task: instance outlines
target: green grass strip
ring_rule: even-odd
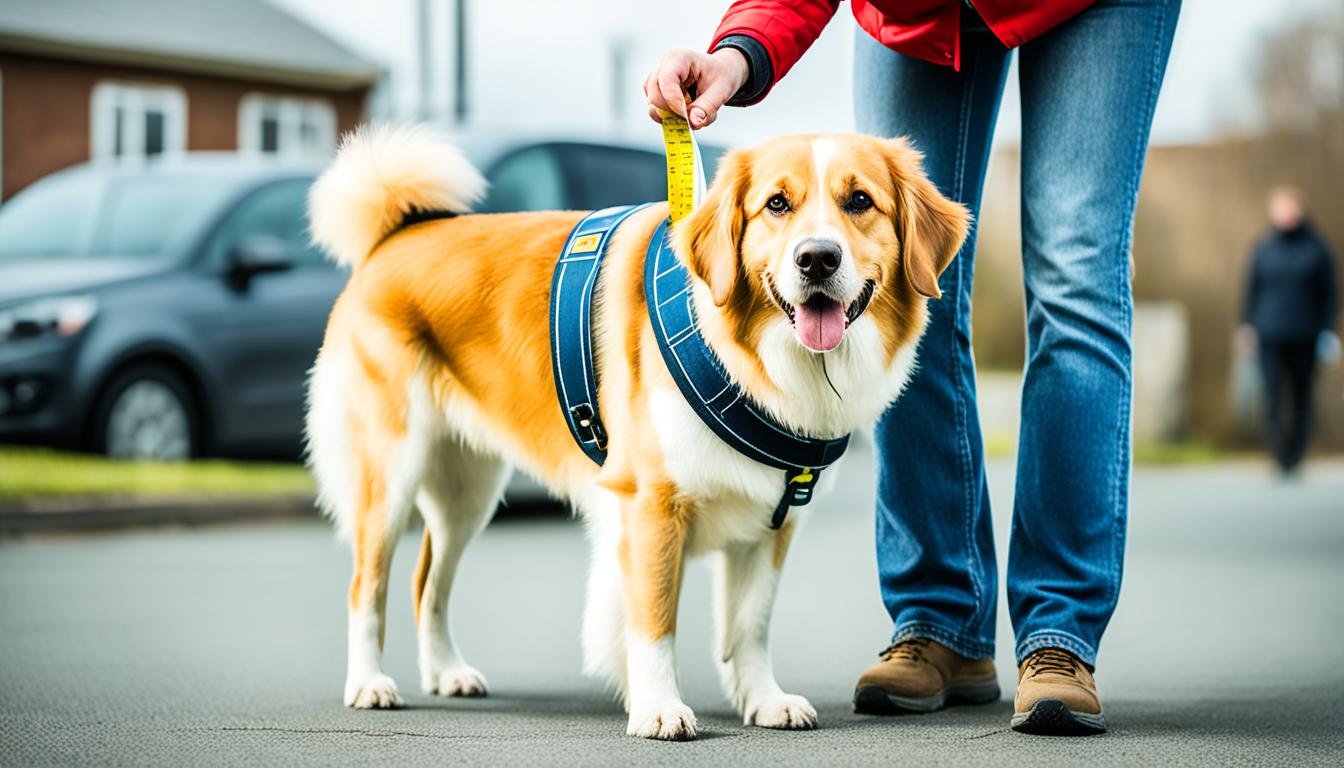
[[[240,462],[215,460],[170,463],[117,461],[98,456],[41,449],[0,446],[0,499],[89,495],[177,496],[182,495],[263,496],[309,494],[313,492],[313,481],[305,468],[297,464]]]

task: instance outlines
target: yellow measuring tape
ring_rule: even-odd
[[[700,152],[694,134],[685,119],[671,113],[664,112],[661,116],[662,131],[666,153],[668,198],[671,221],[675,224],[689,214],[699,203],[705,192],[705,182]]]

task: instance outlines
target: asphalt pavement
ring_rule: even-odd
[[[599,683],[581,675],[578,642],[586,550],[578,523],[560,517],[499,520],[466,555],[453,606],[458,643],[493,686],[488,699],[437,699],[418,692],[409,592],[414,543],[405,542],[396,561],[387,640],[387,669],[399,682],[409,707],[395,712],[352,711],[341,706],[347,552],[321,523],[305,521],[18,539],[0,542],[0,763],[7,765],[626,765],[640,763],[678,765],[1344,765],[1344,462],[1317,463],[1296,483],[1281,483],[1261,463],[1243,462],[1198,467],[1138,469],[1135,476],[1126,579],[1119,609],[1101,650],[1097,675],[1111,732],[1086,739],[1030,737],[1007,730],[1015,678],[1006,610],[1001,607],[998,663],[1006,699],[994,705],[893,719],[854,715],[848,705],[854,679],[884,645],[890,628],[877,596],[871,539],[871,454],[859,449],[843,469],[843,494],[821,506],[794,541],[774,623],[774,657],[782,686],[809,697],[821,714],[816,732],[779,732],[743,727],[719,690],[710,656],[709,569],[692,566],[683,596],[678,643],[684,696],[698,714],[702,737],[693,743],[653,743],[624,736],[624,715]],[[995,462],[990,473],[1002,554],[1011,492],[1011,462]]]

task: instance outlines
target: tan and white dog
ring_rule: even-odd
[[[592,549],[583,637],[586,670],[612,678],[629,712],[628,734],[661,739],[693,739],[697,723],[678,690],[673,643],[684,560],[717,552],[717,657],[725,690],[748,724],[777,728],[813,728],[817,714],[805,698],[781,691],[772,672],[767,635],[778,576],[802,507],[778,531],[770,528],[771,512],[785,490],[782,472],[747,459],[719,440],[684,401],[656,347],[641,291],[646,244],[667,208],[657,205],[633,215],[615,233],[601,273],[593,329],[609,455],[603,468],[592,463],[572,440],[554,390],[547,331],[552,268],[581,211],[470,215],[401,226],[407,211],[468,211],[485,182],[452,146],[424,129],[366,129],[347,138],[334,162],[311,190],[313,236],[353,273],[333,312],[311,379],[307,420],[310,458],[325,509],[354,547],[354,571],[349,591],[347,706],[383,709],[401,704],[396,684],[381,668],[389,563],[414,509],[424,518],[425,533],[413,583],[422,689],[440,695],[483,695],[486,680],[462,658],[447,622],[449,594],[462,551],[491,517],[512,464],[521,467],[573,502],[586,522]],[[706,341],[749,397],[781,423],[811,437],[835,438],[870,423],[895,399],[909,378],[938,277],[956,253],[969,229],[966,210],[942,197],[921,171],[920,156],[902,141],[853,135],[786,136],[726,156],[704,202],[673,230],[676,253],[694,274],[693,297]]]

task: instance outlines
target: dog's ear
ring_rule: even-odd
[[[925,175],[922,169],[922,153],[912,149],[904,138],[887,142],[887,158],[897,203],[896,229],[901,242],[903,267],[907,280],[916,291],[925,297],[936,298],[942,296],[937,280],[960,249],[969,231],[971,217],[965,207],[944,197]]]
[[[751,162],[748,150],[736,150],[725,155],[720,161],[718,171],[701,204],[674,228],[674,241],[677,251],[685,259],[690,270],[709,287],[715,304],[720,307],[727,304],[737,285],[741,270],[740,246],[745,220],[743,199],[749,187]]]

